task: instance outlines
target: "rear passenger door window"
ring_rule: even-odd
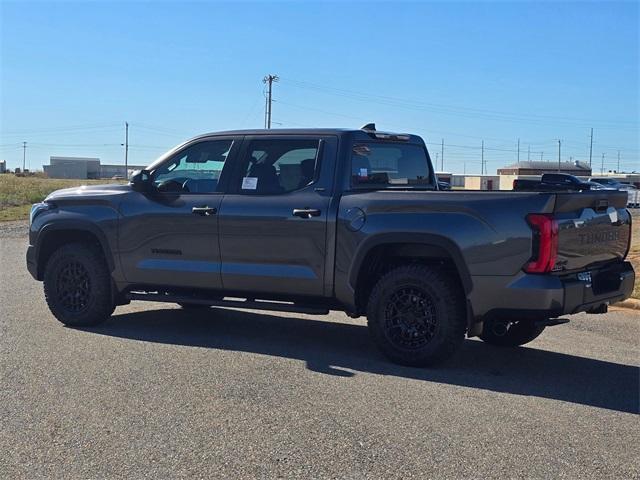
[[[311,184],[316,180],[319,169],[318,158],[320,139],[254,139],[249,142],[245,150],[244,157],[239,167],[240,171],[237,188],[238,193],[249,195],[279,195],[299,190]]]

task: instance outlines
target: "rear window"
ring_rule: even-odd
[[[351,172],[352,186],[356,188],[387,188],[400,187],[433,188],[432,176],[425,150],[421,145],[388,143],[361,142],[353,145],[351,157]]]

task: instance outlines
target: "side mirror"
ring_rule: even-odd
[[[134,191],[141,192],[148,192],[151,188],[151,179],[150,172],[146,170],[137,170],[131,175],[130,179],[129,184]]]

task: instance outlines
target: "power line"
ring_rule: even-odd
[[[324,85],[290,79],[283,79],[288,83],[299,88],[305,88],[328,94],[349,98],[355,100],[370,102],[372,100],[384,105],[424,110],[431,110],[442,114],[484,118],[491,118],[496,120],[541,123],[547,124],[550,119],[563,123],[572,123],[576,125],[583,125],[590,120],[567,117],[545,115],[523,114],[511,112],[506,112],[484,109],[437,104],[419,101],[414,99],[406,99],[358,92],[350,90],[328,87]],[[605,122],[600,122],[604,125],[611,125],[611,128],[636,128],[638,121],[620,120],[612,120]],[[627,127],[620,125],[628,125]]]
[[[317,108],[295,104],[290,102],[278,99],[278,104],[287,105],[296,108],[309,111],[313,111],[329,115],[361,121],[362,120],[362,116],[349,115]],[[428,130],[432,133],[442,133],[462,137],[482,139],[487,139],[482,137],[468,135],[452,132],[447,132]],[[518,149],[509,148],[487,147],[486,150],[511,152],[518,153]],[[542,142],[529,142],[529,151],[531,145],[548,145],[557,143],[557,139],[552,139]],[[416,127],[407,127],[395,125],[388,125],[392,128],[402,130],[410,130]],[[583,146],[585,143],[573,142],[567,142],[565,139],[564,144],[571,143],[578,146]],[[462,148],[480,149],[476,146],[462,146]],[[293,125],[306,126],[295,122],[285,122]],[[505,140],[493,138],[495,140],[507,143]],[[530,161],[530,153],[528,159]]]
[[[278,82],[280,78],[276,75],[270,74],[263,78],[263,83],[267,84],[268,88],[266,101],[265,108],[265,129],[271,129],[272,105],[272,86],[273,82]]]
[[[117,127],[119,124],[98,124],[96,125],[81,125],[73,126],[53,127],[44,129],[26,130],[19,130],[3,132],[3,135],[26,135],[45,134],[49,133],[56,134],[58,133],[91,130],[100,129],[109,129]]]
[[[128,122],[125,122],[125,145],[124,143],[125,149],[125,169],[124,171],[126,180],[128,177],[128,161],[129,139],[129,126]]]
[[[591,128],[590,139],[589,158],[589,165],[591,168],[592,162],[592,158],[593,140],[593,128]]]
[[[560,172],[561,168],[561,141],[562,140],[558,139],[558,172]]]
[[[620,170],[620,152],[618,149],[617,160],[617,172],[621,171]]]

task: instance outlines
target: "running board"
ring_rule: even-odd
[[[329,313],[329,309],[319,307],[267,301],[245,300],[231,300],[217,299],[195,298],[187,296],[154,293],[134,292],[126,293],[126,298],[130,300],[195,304],[222,307],[261,310],[290,312],[314,315],[325,315]]]
[[[550,327],[553,326],[569,323],[570,320],[565,318],[549,318],[551,319],[547,319],[534,322],[536,326]]]

